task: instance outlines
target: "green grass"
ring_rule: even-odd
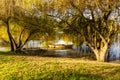
[[[0,53],[0,80],[120,80],[120,76],[119,78],[120,72],[120,64],[112,63],[105,63],[93,61],[85,60],[83,60],[79,58],[62,58],[48,57],[30,56],[15,55],[11,55]]]

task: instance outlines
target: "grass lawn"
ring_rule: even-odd
[[[48,57],[32,56],[14,55],[9,55],[2,53],[0,53],[0,80],[120,80],[120,64],[112,63],[105,63],[93,61],[85,60],[78,58],[68,58]]]

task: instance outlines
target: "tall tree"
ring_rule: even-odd
[[[12,51],[18,50],[23,47],[24,44],[28,41],[31,36],[38,32],[39,32],[40,26],[42,26],[38,24],[41,24],[40,21],[41,18],[39,18],[40,16],[40,12],[36,10],[36,6],[35,8],[33,4],[34,4],[38,1],[36,0],[33,2],[29,0],[28,1],[24,0],[1,0],[0,5],[1,8],[0,13],[0,18],[5,25],[7,29],[7,32],[9,39],[11,50]],[[14,34],[15,28],[16,30],[18,29],[17,33],[18,32],[21,34],[15,34],[18,36],[16,40],[14,36]],[[28,3],[27,5],[24,3]],[[18,26],[15,26],[16,25]],[[14,26],[16,27],[13,27]],[[24,35],[25,34],[27,35]]]
[[[83,36],[84,40],[84,41],[92,50],[95,54],[96,55],[96,59],[99,61],[105,61],[106,53],[106,52],[110,45],[109,46],[111,38],[113,38],[113,36],[119,32],[119,25],[116,23],[119,23],[119,0],[118,1],[114,0],[110,1],[112,0],[105,0],[107,1],[102,0],[98,1],[100,0],[93,0],[95,1],[89,0],[88,1],[82,0],[84,1],[77,0],[78,2],[76,3],[75,1],[71,0],[71,4],[74,9],[80,14],[78,15],[77,13],[78,16],[75,21],[72,25],[78,27],[76,31],[78,31],[79,34]]]
[[[13,0],[1,0],[0,3],[1,10],[0,11],[0,18],[5,24],[7,28],[7,33],[9,38],[11,49],[11,51],[14,51],[14,45],[12,39],[11,33],[10,32],[9,21],[13,15],[12,11],[13,12],[14,11],[15,1]]]
[[[84,41],[92,50],[96,56],[96,59],[99,61],[105,61],[107,49],[108,49],[111,43],[112,38],[119,32],[120,16],[119,17],[120,9],[120,1],[118,0],[71,0],[67,1],[65,0],[64,3],[64,4],[60,4],[59,8],[56,7],[57,10],[54,12],[57,14],[53,15],[53,14],[51,15],[57,18],[55,19],[60,20],[57,22],[64,23],[64,30],[71,34],[73,34],[73,33],[78,35],[81,36],[82,39],[84,39]],[[62,6],[65,4],[66,6]]]

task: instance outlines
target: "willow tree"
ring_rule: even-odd
[[[1,7],[0,14],[0,19],[3,21],[7,28],[7,31],[10,43],[11,49],[12,52],[14,50],[12,38],[10,33],[9,26],[9,21],[11,17],[13,14],[12,14],[14,6],[15,5],[14,0],[1,0],[0,3],[0,9]],[[8,4],[9,2],[9,6]]]
[[[75,34],[81,36],[82,40],[83,38],[86,45],[87,44],[91,49],[94,53],[96,57],[97,61],[105,61],[106,55],[106,53],[112,41],[111,41],[114,36],[119,32],[120,16],[119,17],[120,9],[120,1],[118,0],[84,0],[71,0],[67,1],[65,0],[63,4],[62,3],[59,9],[58,7],[55,13],[58,13],[55,15],[52,14],[52,16],[56,17],[60,24],[63,23],[64,23],[63,27],[66,32],[71,35],[74,33]],[[64,6],[65,5],[67,6]]]
[[[11,24],[11,19],[13,19],[14,18],[15,20],[15,15],[14,14],[16,10],[18,5],[21,1],[19,0],[1,0],[0,3],[0,9],[1,7],[0,14],[0,20],[2,21],[2,25],[6,26],[7,30],[7,33],[9,40],[11,51],[14,51],[15,50],[15,46],[16,44],[14,39],[11,33],[10,25],[11,27],[10,22]],[[17,19],[17,18],[16,17],[16,19]],[[3,35],[4,35],[4,34],[3,33]]]
[[[40,12],[38,11],[36,11],[36,6],[35,8],[33,4],[37,3],[39,1],[37,0],[33,1],[29,0],[28,1],[24,0],[1,0],[0,3],[1,10],[0,11],[0,19],[5,25],[7,29],[7,32],[10,44],[11,50],[11,51],[20,50],[29,39],[30,37],[39,31],[40,27],[39,22],[40,18],[39,19],[40,15]],[[17,33],[14,32],[16,31]],[[40,1],[42,0],[38,0]],[[25,34],[27,35],[24,35]],[[16,36],[18,37],[15,37]]]
[[[77,13],[72,17],[74,17],[78,16],[77,17],[74,22],[74,23],[70,25],[77,26],[74,28],[78,28],[76,30],[84,39],[85,44],[87,44],[89,46],[96,56],[97,61],[105,61],[106,53],[111,43],[110,44],[112,37],[113,39],[115,34],[116,35],[119,31],[119,26],[120,18],[119,14],[120,10],[119,11],[120,6],[119,4],[119,0],[105,0],[107,1],[103,0],[78,0],[76,1],[72,0],[70,1],[71,5]]]

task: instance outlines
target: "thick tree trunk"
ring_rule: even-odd
[[[97,61],[104,62],[106,61],[106,52],[108,48],[108,46],[106,44],[104,47],[99,50],[94,50],[94,51]]]
[[[105,62],[106,60],[106,52],[100,51],[99,52],[94,54],[96,54],[96,57],[97,61],[101,62]]]

